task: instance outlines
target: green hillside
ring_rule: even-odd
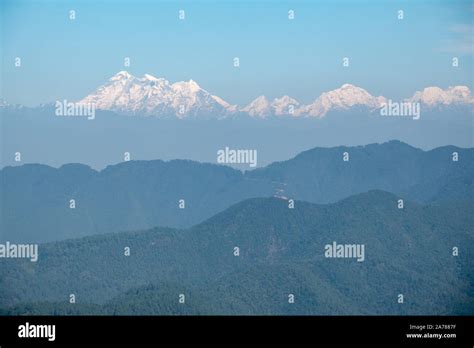
[[[38,263],[9,259],[0,260],[0,307],[9,313],[93,312],[123,314],[390,314],[457,314],[474,312],[472,263],[474,246],[472,205],[468,203],[421,205],[405,202],[404,209],[397,209],[397,196],[381,191],[370,191],[333,204],[319,205],[296,201],[294,209],[289,209],[287,200],[272,198],[250,199],[237,204],[198,225],[186,230],[159,228],[145,231],[108,234],[41,245]],[[364,244],[366,257],[362,263],[353,258],[328,258],[324,257],[325,245],[335,242],[345,244]],[[177,296],[181,293],[187,294],[187,304],[177,306]],[[67,302],[71,293],[76,294],[77,304]],[[404,293],[405,303],[397,304],[397,296]],[[288,294],[295,294],[295,303],[288,304]],[[459,247],[459,256],[452,256],[453,246]],[[130,256],[124,256],[124,247],[130,247]],[[234,247],[239,247],[239,256],[234,255]]]

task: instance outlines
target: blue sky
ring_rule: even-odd
[[[174,81],[194,79],[204,88],[232,103],[245,104],[261,94],[271,98],[287,94],[304,103],[311,101],[323,92],[350,83],[363,87],[373,94],[396,98],[409,97],[416,91],[432,84],[445,88],[451,85],[466,85],[472,89],[473,63],[473,6],[471,1],[219,1],[202,0],[182,1],[43,1],[1,0],[2,86],[0,95],[9,102],[32,106],[60,99],[76,100],[86,95],[122,69],[139,76],[147,73]],[[460,66],[456,69],[451,66],[451,57],[458,57]],[[22,57],[22,68],[14,68],[15,57]],[[131,68],[125,68],[122,63],[125,57],[131,57]],[[342,67],[342,57],[350,57],[350,67]],[[185,21],[177,19],[180,8],[186,11]],[[240,57],[240,68],[233,68],[233,57]],[[76,20],[69,20],[69,10],[76,10]],[[295,10],[295,20],[288,20],[289,9]],[[398,20],[396,12],[404,9],[404,20]]]

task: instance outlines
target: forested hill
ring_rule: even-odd
[[[473,271],[472,263],[474,247],[472,205],[468,203],[422,205],[405,201],[403,209],[399,209],[399,196],[378,190],[353,196],[333,204],[321,205],[297,201],[291,210],[288,200],[273,198],[257,198],[243,201],[189,229],[156,228],[139,232],[114,233],[40,245],[40,256],[37,263],[16,259],[0,259],[0,307],[7,313],[58,313],[91,312],[127,314],[277,314],[456,314],[473,312]],[[364,259],[360,262],[355,258],[325,258],[325,246],[334,243],[364,245]],[[176,305],[180,293],[186,294],[186,303],[181,306]],[[68,304],[70,294],[76,294],[76,304]],[[405,297],[403,305],[396,302],[400,293]],[[288,303],[288,294],[294,294],[295,303]],[[458,247],[459,255],[453,257],[453,247]],[[130,247],[130,256],[123,255],[126,247]]]
[[[243,173],[230,167],[181,160],[165,161],[132,161],[110,166],[99,172],[80,164],[65,165],[57,169],[48,166],[32,164],[5,168],[0,171],[1,230],[0,241],[23,242],[47,242],[104,233],[147,229],[156,226],[166,226],[178,228],[188,227],[201,222],[243,200],[250,198],[280,196],[316,203],[332,203],[356,194],[378,189],[393,193],[412,201],[423,203],[472,201],[474,196],[474,149],[462,149],[451,146],[444,147],[425,152],[398,141],[392,141],[387,143],[352,147],[317,148],[304,152],[292,159]],[[70,207],[74,199],[74,208]]]

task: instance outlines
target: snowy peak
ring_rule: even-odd
[[[182,81],[174,83],[172,86],[173,89],[178,92],[191,93],[195,93],[200,92],[201,88],[195,81],[191,80],[187,81]]]
[[[210,118],[217,119],[235,115],[245,114],[254,118],[266,119],[272,117],[309,117],[322,118],[332,111],[344,111],[359,106],[372,110],[378,109],[388,102],[384,96],[373,96],[366,89],[347,83],[336,89],[323,93],[310,104],[304,105],[287,95],[269,101],[263,94],[242,108],[230,104],[221,98],[210,93],[193,80],[183,81],[172,83],[165,79],[146,74],[140,78],[134,76],[126,71],[120,71],[109,79],[106,83],[81,100],[80,103],[94,103],[97,109],[108,110],[127,115],[137,115],[152,116],[164,118],[173,117],[182,119],[187,118]],[[454,86],[444,90],[438,87],[428,87],[416,93],[404,101],[419,102],[430,107],[456,105],[473,105],[474,101],[469,88],[465,86]]]
[[[449,87],[444,90],[438,87],[427,87],[421,91],[417,91],[412,97],[407,99],[407,101],[412,102],[419,102],[427,106],[432,107],[444,105],[444,106],[454,104],[474,104],[474,98],[472,97],[470,89],[466,86],[455,86],[453,87]]]
[[[254,100],[249,104],[245,107],[239,111],[247,113],[252,117],[261,118],[266,118],[270,116],[291,116],[295,114],[295,110],[300,106],[299,102],[292,98],[286,95],[280,98],[276,98],[271,102],[263,95]]]
[[[163,105],[171,88],[169,82],[164,79],[157,79],[150,75],[146,75],[142,78],[137,78],[125,71],[121,71],[108,80],[108,83],[98,88],[97,90],[80,101],[80,103],[93,103],[99,109],[115,111],[119,113],[132,114],[142,113],[147,114],[151,112],[158,105]]]
[[[324,93],[320,96],[311,104],[299,110],[299,114],[305,114],[312,117],[323,117],[330,111],[334,109],[339,109],[346,110],[356,105],[365,106],[371,109],[375,109],[381,107],[386,100],[384,97],[377,97],[373,96],[364,89],[350,84],[343,84],[340,88]]]
[[[258,97],[245,107],[241,109],[241,111],[249,114],[250,116],[260,118],[264,118],[270,115],[272,110],[271,111],[271,106],[269,100],[263,95]]]
[[[133,76],[126,71],[121,71],[109,79],[109,81],[125,81],[134,78]]]
[[[177,82],[173,84],[163,78],[158,78],[146,73],[142,78],[138,78],[125,71],[121,71],[109,79],[107,83],[80,101],[80,103],[94,103],[98,109],[115,111],[122,114],[131,115],[143,114],[149,116],[169,117],[174,116],[180,118],[185,118],[190,116],[201,117],[222,117],[236,108],[219,98],[214,96],[200,87],[194,80]]]
[[[275,98],[271,104],[272,107],[276,116],[295,116],[296,110],[300,107],[300,103],[296,100],[286,95],[280,98]]]

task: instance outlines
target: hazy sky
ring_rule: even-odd
[[[122,69],[139,76],[145,73],[175,81],[194,79],[204,88],[232,103],[245,104],[261,94],[271,98],[287,94],[305,103],[313,100],[322,92],[350,83],[361,86],[373,94],[396,98],[409,97],[416,91],[432,84],[445,88],[452,85],[466,85],[472,89],[473,61],[473,6],[471,1],[213,1],[131,1],[41,1],[1,0],[2,97],[11,103],[35,105],[61,99],[78,100]],[[342,67],[342,57],[350,57],[350,67]],[[458,57],[460,66],[454,69],[451,64],[452,57]],[[233,68],[233,57],[240,57],[240,68]],[[124,57],[131,57],[130,68],[123,67]],[[69,20],[69,10],[76,10],[76,20]],[[22,67],[14,67],[15,57],[21,57]],[[295,10],[295,20],[288,20],[289,9]],[[185,10],[186,20],[179,20],[178,12]],[[404,20],[397,19],[399,9],[404,10]]]

